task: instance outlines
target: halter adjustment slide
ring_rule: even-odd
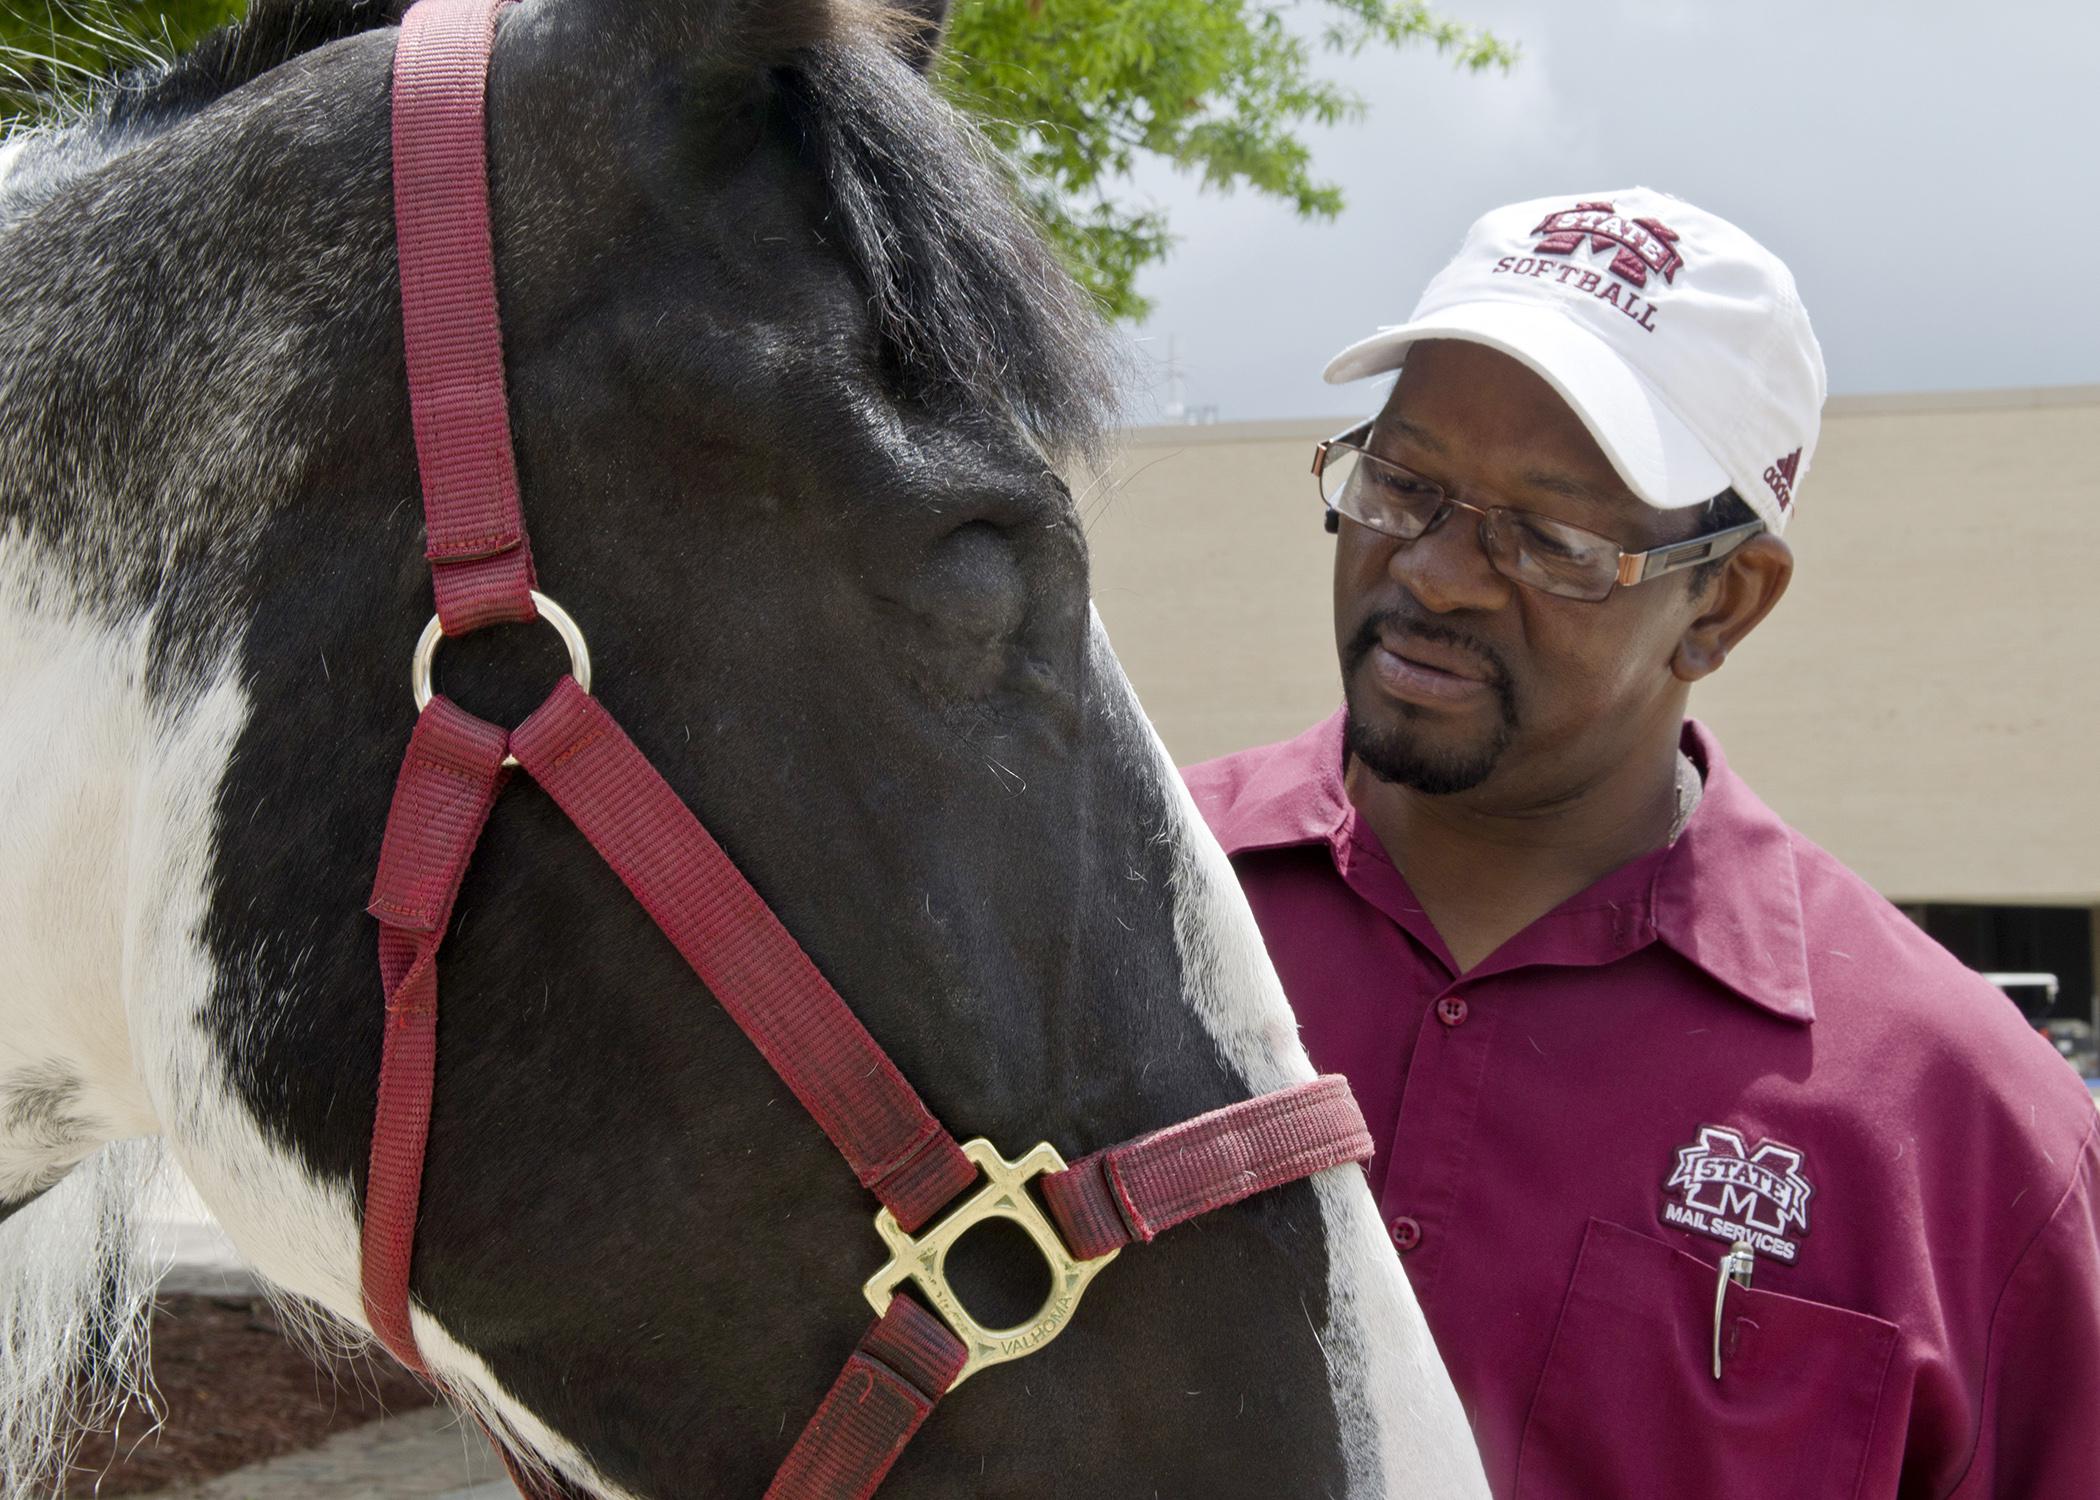
[[[1115,1250],[1090,1260],[1075,1259],[1027,1186],[1035,1178],[1067,1170],[1061,1155],[1048,1143],[1039,1143],[1014,1162],[1005,1160],[987,1138],[965,1141],[960,1149],[985,1174],[982,1186],[917,1236],[904,1231],[887,1207],[875,1214],[875,1229],[892,1251],[891,1259],[864,1284],[863,1292],[878,1317],[887,1314],[899,1285],[910,1279],[965,1346],[968,1356],[948,1389],[952,1390],[980,1369],[1036,1353],[1064,1330],[1090,1280],[1118,1254]],[[986,1328],[970,1314],[947,1280],[946,1259],[955,1244],[977,1225],[998,1217],[1020,1226],[1041,1253],[1050,1272],[1051,1290],[1039,1310],[1023,1323],[1005,1328]]]

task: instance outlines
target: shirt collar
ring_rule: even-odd
[[[1337,841],[1352,810],[1343,788],[1343,712],[1338,712],[1288,741],[1210,764],[1190,777],[1197,806],[1229,856],[1260,849]],[[1244,770],[1242,775],[1213,777],[1202,773],[1212,770]]]
[[[1775,1014],[1804,1023],[1814,1020],[1795,835],[1729,767],[1716,739],[1702,724],[1687,720],[1681,745],[1703,774],[1702,800],[1657,872],[1650,912],[1660,939],[1742,997]]]
[[[1783,1018],[1807,1024],[1814,1018],[1794,834],[1730,769],[1717,741],[1702,724],[1686,721],[1681,746],[1703,774],[1701,801],[1673,846],[1641,859],[1649,921],[1656,938],[1751,1004]],[[1341,860],[1356,817],[1343,786],[1342,713],[1338,713],[1290,741],[1234,759],[1244,774],[1226,778],[1202,777],[1196,789],[1197,804],[1228,854],[1324,842]],[[1631,866],[1604,878],[1601,886],[1635,872]]]

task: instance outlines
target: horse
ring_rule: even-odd
[[[515,460],[541,572],[591,634],[599,693],[941,1117],[1016,1151],[1039,1139],[1079,1152],[1312,1076],[1250,914],[1119,668],[1089,601],[1085,540],[1067,475],[1099,451],[1116,399],[1113,345],[1033,227],[1004,168],[927,83],[945,7],[845,0],[526,0],[503,14],[488,82],[489,181]],[[0,1493],[48,1494],[74,1433],[134,1381],[153,1278],[140,1207],[162,1173],[179,1168],[272,1293],[326,1327],[364,1335],[358,1243],[383,1027],[366,900],[411,708],[402,673],[430,604],[407,393],[387,147],[395,0],[257,0],[245,21],[0,154],[0,953]],[[497,804],[453,915],[413,1280],[415,1340],[442,1392],[575,1492],[614,1499],[758,1495],[866,1319],[858,1287],[880,1255],[863,1189],[548,796],[521,782]],[[1475,1496],[1485,1493],[1464,1418],[1358,1171],[1344,1167],[1242,1203],[1120,1258],[1054,1344],[957,1392],[891,1473],[886,1496]],[[551,635],[512,627],[447,647],[446,689],[501,724],[518,721],[562,666]],[[1036,1305],[1044,1270],[996,1221],[956,1247],[955,1284],[988,1319]]]

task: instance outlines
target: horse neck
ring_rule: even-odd
[[[0,146],[0,555],[0,721],[12,753],[0,785],[5,820],[0,951],[33,956],[34,975],[0,993],[0,1123],[8,1070],[55,1058],[101,1091],[93,1136],[146,1133],[167,1113],[180,1084],[134,1076],[132,1060],[161,1069],[176,1026],[164,1016],[196,1009],[210,980],[198,945],[216,794],[247,706],[235,666],[255,601],[244,572],[256,536],[342,458],[321,446],[382,447],[371,413],[382,407],[392,309],[383,56],[391,41],[378,35],[256,85],[192,118],[116,121],[104,116]],[[341,141],[269,133],[253,123],[293,93],[332,101]],[[331,495],[330,522],[369,521],[369,497]],[[325,428],[312,419],[338,392],[377,388]],[[264,163],[283,187],[267,199],[238,185]]]
[[[157,1132],[157,1112],[138,1072],[129,997],[152,978],[133,967],[134,843],[152,812],[141,804],[153,777],[142,761],[148,713],[140,691],[144,642],[136,627],[98,617],[68,587],[64,569],[20,533],[0,539],[0,737],[10,748],[0,786],[0,951],[10,955],[10,982],[0,989],[0,1201],[29,1197],[109,1139]]]
[[[195,913],[178,898],[177,870],[198,866],[199,840],[183,830],[209,810],[209,794],[184,760],[199,753],[195,716],[169,721],[145,696],[147,636],[136,620],[98,609],[70,586],[71,570],[17,527],[0,534],[0,739],[10,751],[0,772],[0,951],[9,955],[9,982],[0,988],[0,1328],[0,1494],[39,1494],[75,1430],[104,1420],[131,1391],[155,1269],[142,1248],[142,1212],[162,1158],[156,1136],[164,1113],[180,1095],[177,1063],[195,1057],[166,1022],[202,998],[179,964]]]
[[[226,1083],[227,1056],[202,1019],[222,979],[209,946],[214,849],[224,820],[283,817],[267,797],[222,806],[228,770],[252,709],[240,653],[259,606],[246,572],[255,537],[305,492],[330,495],[329,524],[367,525],[384,507],[368,493],[315,484],[321,431],[311,419],[340,388],[378,392],[344,405],[339,443],[383,448],[371,412],[383,402],[391,296],[387,275],[383,67],[334,91],[375,143],[331,162],[293,162],[276,202],[258,202],[228,181],[257,152],[326,151],[326,144],[247,139],[249,119],[272,87],[324,91],[357,59],[344,50],[306,78],[265,85],[187,125],[184,139],[104,140],[92,124],[68,136],[40,136],[12,156],[0,193],[0,525],[0,731],[11,749],[0,787],[0,942],[19,967],[0,994],[0,1210],[13,1183],[50,1182],[107,1140],[163,1133],[221,1220],[260,1226],[242,1249],[280,1282],[338,1308],[355,1306],[355,1239],[347,1192],[313,1184],[243,1109]],[[254,995],[248,1030],[276,1023],[269,994]],[[24,1219],[66,1217],[44,1203]],[[325,683],[325,647],[309,661]]]
[[[300,470],[303,448],[256,432],[269,418],[242,394],[277,389],[298,351],[185,306],[182,290],[155,296],[151,279],[183,268],[155,265],[138,174],[86,175],[37,171],[34,209],[0,231],[0,413],[0,732],[11,751],[0,781],[0,947],[14,963],[0,996],[0,1202],[46,1184],[109,1139],[157,1133],[185,1086],[165,1073],[194,1052],[170,1017],[198,1008],[210,977],[194,957],[216,784],[244,707],[230,670],[244,628],[229,586],[245,537]],[[76,166],[98,152],[92,135],[38,139],[28,148]]]

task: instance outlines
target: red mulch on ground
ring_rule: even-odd
[[[80,1445],[64,1497],[136,1495],[222,1474],[266,1458],[315,1446],[332,1433],[368,1422],[387,1412],[413,1410],[433,1404],[429,1393],[413,1378],[386,1359],[316,1365],[305,1351],[286,1340],[274,1311],[261,1299],[171,1295],[162,1297],[153,1320],[151,1364],[163,1420],[156,1433],[149,1412],[128,1410],[115,1432],[92,1435]]]

